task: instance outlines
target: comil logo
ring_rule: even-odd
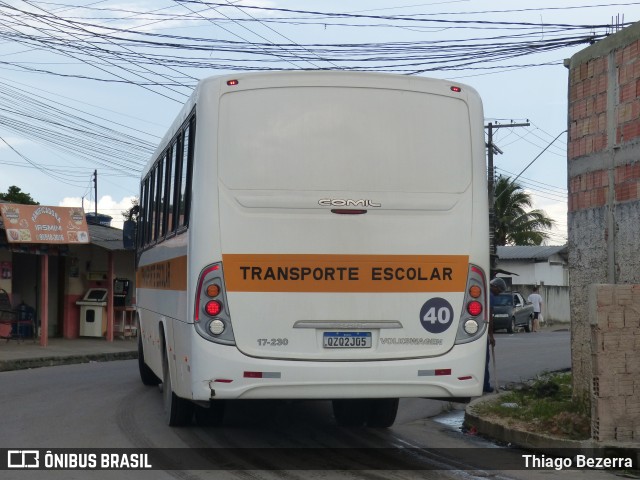
[[[11,469],[20,469],[39,468],[40,464],[39,459],[39,450],[8,450],[7,455],[7,466]]]
[[[345,207],[381,207],[381,204],[372,201],[367,199],[352,200],[354,199],[330,199],[326,198],[318,200],[318,204],[322,206]]]

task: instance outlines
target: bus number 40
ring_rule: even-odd
[[[448,308],[443,306],[439,308],[433,307],[429,308],[426,312],[423,317],[423,322],[428,322],[432,324],[440,323],[441,324],[448,324],[451,319],[451,312]]]

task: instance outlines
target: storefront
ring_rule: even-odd
[[[99,335],[110,341],[114,339],[114,325],[118,334],[126,321],[130,323],[134,303],[135,259],[133,252],[124,250],[121,230],[99,224],[88,224],[82,210],[78,208],[35,206],[0,203],[1,223],[0,228],[0,288],[9,294],[13,308],[25,305],[35,310],[36,323],[41,345],[46,346],[49,337],[76,338],[80,336],[81,309],[82,298],[90,288],[101,288],[106,290],[104,324]]]

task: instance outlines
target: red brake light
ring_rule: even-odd
[[[205,309],[206,313],[210,316],[215,316],[219,315],[222,310],[222,305],[217,301],[213,300],[208,302],[205,306]]]
[[[467,309],[470,315],[475,316],[477,316],[481,314],[483,309],[482,304],[478,301],[472,301],[467,305]]]

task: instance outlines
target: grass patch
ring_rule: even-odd
[[[585,401],[576,401],[572,399],[571,373],[558,373],[547,375],[507,393],[500,396],[493,401],[484,402],[473,408],[480,415],[500,418],[513,426],[520,426],[529,431],[547,434],[563,438],[575,440],[584,440],[590,438],[590,407]]]

